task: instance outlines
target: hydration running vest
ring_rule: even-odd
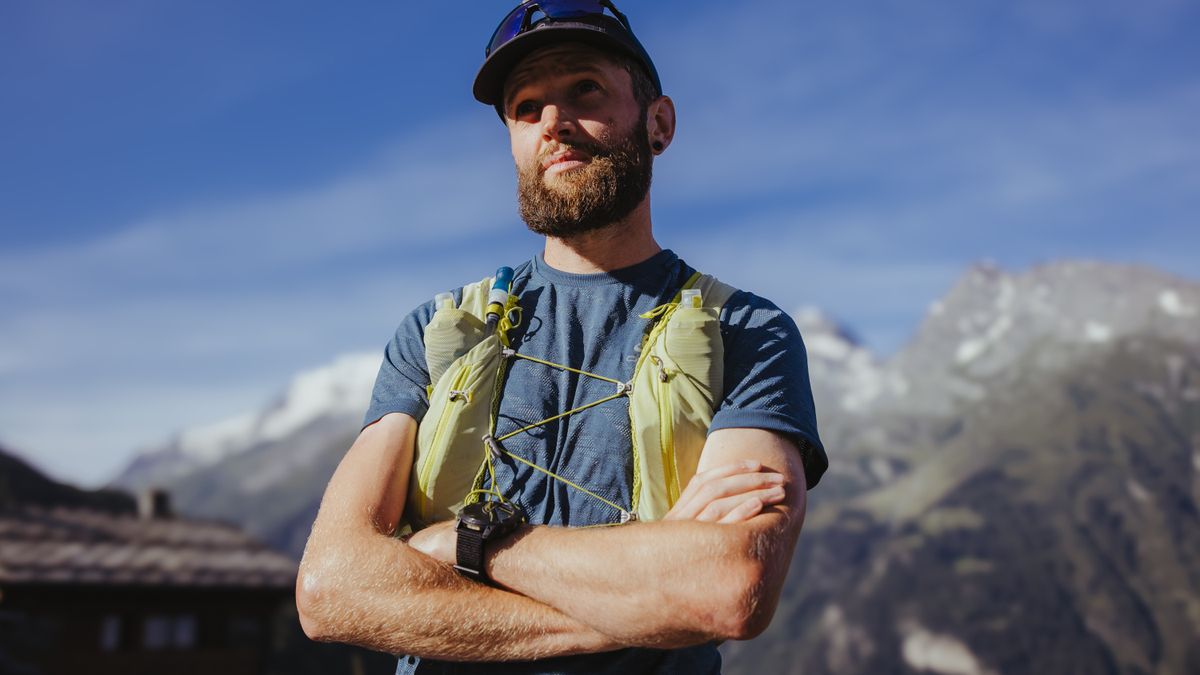
[[[454,308],[453,297],[442,297],[423,335],[430,380],[428,387],[429,408],[419,428],[405,514],[406,533],[456,516],[463,505],[487,496],[506,501],[494,482],[493,460],[506,455],[614,508],[621,522],[660,519],[668,512],[694,474],[718,398],[723,395],[723,346],[719,322],[719,310],[737,289],[697,271],[671,301],[639,316],[649,322],[632,379],[627,382],[522,355],[512,348],[507,334],[523,320],[516,296],[509,294],[496,329],[489,335],[485,321],[494,277],[465,287],[460,305]],[[582,486],[505,450],[504,439],[622,396],[629,398],[633,474],[630,505],[616,504]],[[515,357],[613,383],[613,394],[498,437],[494,436],[507,363]],[[489,475],[491,489],[482,488]]]

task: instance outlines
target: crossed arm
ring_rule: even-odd
[[[749,429],[722,430],[711,434],[702,455],[700,470],[664,521],[605,528],[526,527],[488,555],[488,572],[502,588],[491,588],[464,579],[452,570],[454,535],[450,523],[427,528],[406,543],[391,537],[404,506],[417,422],[404,414],[391,414],[364,430],[331,478],[301,564],[296,597],[304,630],[314,639],[348,642],[383,651],[452,660],[525,660],[635,646],[680,647],[717,639],[744,639],[760,633],[772,616],[805,513],[804,477],[797,450],[789,441],[771,432]]]

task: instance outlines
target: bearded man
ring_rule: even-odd
[[[531,230],[545,236],[544,252],[494,281],[500,300],[475,316],[491,283],[463,287],[408,314],[387,346],[364,427],[330,480],[301,565],[296,597],[304,630],[313,639],[347,642],[402,655],[396,673],[720,673],[719,642],[752,638],[768,626],[804,519],[806,494],[828,466],[817,432],[803,344],[793,320],[764,298],[711,281],[701,297],[681,292],[703,278],[653,237],[649,194],[653,158],[669,148],[675,131],[675,107],[627,20],[608,0],[529,1],[514,9],[497,28],[473,88],[478,101],[494,106],[506,126],[517,170],[519,211]],[[670,406],[671,386],[695,392],[702,377],[687,368],[689,348],[714,369],[711,396],[680,416],[642,417],[638,406]],[[430,336],[449,325],[436,316],[454,317],[473,340],[459,346],[445,378]],[[443,455],[452,435],[470,436],[469,472]],[[710,337],[673,345],[670,332],[702,325],[707,317],[714,323]],[[444,484],[463,486],[451,507],[432,506]],[[476,383],[464,360],[478,352],[486,377]],[[474,414],[491,421],[481,428],[453,421]],[[684,432],[700,424],[694,442]]]

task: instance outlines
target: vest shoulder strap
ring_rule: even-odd
[[[738,292],[738,289],[721,281],[714,276],[697,272],[684,288],[695,288],[701,291],[701,295],[703,306],[718,309],[722,308],[732,295]]]

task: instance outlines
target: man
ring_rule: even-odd
[[[675,306],[694,271],[652,236],[649,193],[652,159],[669,148],[675,129],[674,103],[662,93],[653,63],[610,1],[523,2],[498,27],[474,86],[476,98],[495,107],[507,127],[517,171],[520,213],[530,228],[546,237],[545,252],[516,269],[510,288],[519,316],[506,313],[508,343],[486,452],[473,498],[493,517],[501,504],[525,515],[487,540],[462,514],[397,539],[402,523],[416,524],[410,492],[423,489],[429,458],[414,469],[414,444],[431,405],[446,406],[434,392],[423,341],[437,306],[429,302],[407,316],[387,349],[363,429],[329,483],[302,562],[296,595],[304,629],[313,639],[343,641],[402,655],[397,673],[719,673],[719,641],[754,637],[766,627],[774,611],[803,519],[807,492],[828,465],[817,434],[804,350],[794,323],[769,301],[737,291],[720,306],[721,385],[693,475],[660,520],[636,523],[634,482],[651,482],[631,452],[630,398],[627,384],[644,357],[649,317]],[[466,307],[468,289],[457,289],[453,306]],[[460,403],[471,395],[452,390],[449,398]]]

